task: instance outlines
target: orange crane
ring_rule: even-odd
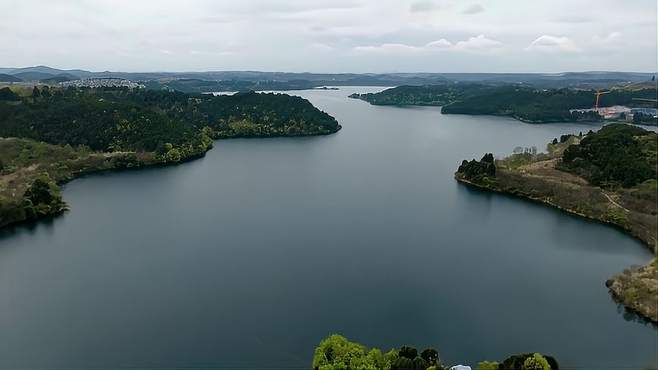
[[[610,93],[612,91],[602,91],[598,90],[595,94],[596,95],[595,108],[597,111],[599,108],[599,106],[600,96],[604,94]]]

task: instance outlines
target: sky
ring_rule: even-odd
[[[432,72],[519,72],[620,71],[656,72],[657,68],[657,4],[654,0],[253,0],[0,0],[0,67],[19,67],[42,65],[66,69],[78,68],[96,71],[199,71],[244,70],[339,73]]]

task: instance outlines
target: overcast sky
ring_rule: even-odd
[[[657,0],[336,0],[0,0],[0,67],[22,67],[42,64],[60,68],[79,68],[97,71],[178,71],[239,70],[335,72],[547,72],[600,70],[657,71]]]

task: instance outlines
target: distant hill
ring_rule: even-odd
[[[76,80],[80,79],[76,76],[72,75],[68,73],[63,73],[55,76],[40,80],[40,82],[48,84],[54,84],[69,81]]]
[[[267,90],[271,89],[286,90],[324,86],[372,86],[431,85],[449,82],[474,82],[492,84],[512,84],[529,85],[538,88],[556,88],[573,87],[594,89],[638,83],[650,82],[655,73],[619,72],[575,72],[553,73],[360,73],[307,73],[244,71],[167,72],[114,72],[110,71],[94,72],[78,69],[64,70],[41,65],[23,68],[0,68],[0,73],[10,74],[27,81],[36,81],[48,79],[64,74],[72,76],[76,79],[93,78],[119,78],[145,82],[151,89],[172,89],[186,92],[231,91],[246,89]],[[184,80],[179,82],[171,81]]]
[[[41,72],[22,72],[13,74],[11,74],[15,77],[19,78],[24,81],[38,81],[54,77],[55,75],[47,73]]]
[[[8,74],[2,73],[0,73],[0,82],[18,82],[23,81],[19,78]]]
[[[36,67],[16,68],[4,73],[15,75],[26,73],[34,73],[47,74],[53,76],[64,74],[72,75],[76,77],[76,79],[91,76],[95,73],[93,72],[78,69],[64,70],[53,68],[46,66],[34,66]]]

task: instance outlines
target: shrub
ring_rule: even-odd
[[[476,370],[498,370],[499,368],[499,363],[494,361],[482,361],[484,362],[480,362],[477,367]]]

